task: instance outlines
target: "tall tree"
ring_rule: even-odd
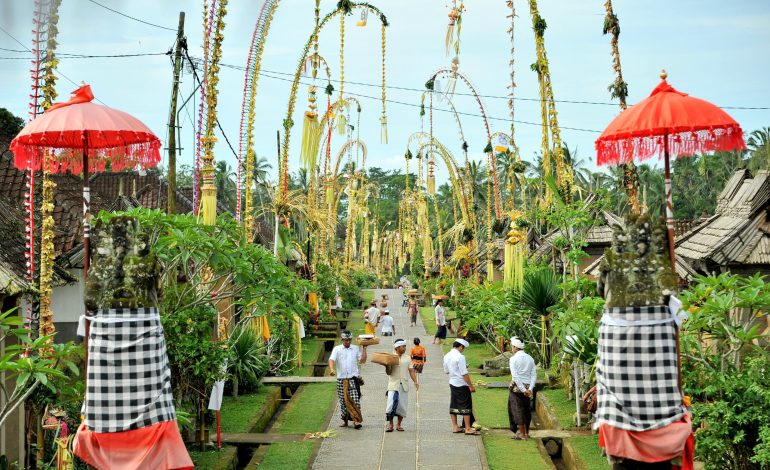
[[[746,143],[750,154],[749,168],[754,172],[760,169],[770,170],[770,127],[764,127],[753,131],[750,134]]]

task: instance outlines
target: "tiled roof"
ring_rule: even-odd
[[[24,215],[19,209],[6,198],[0,197],[0,293],[12,295],[31,288],[26,278],[26,265],[25,256],[26,246],[23,227]]]
[[[747,169],[736,172],[728,182],[718,199],[716,213],[702,224],[686,234],[677,242],[676,253],[691,260],[706,261],[723,266],[731,264],[770,264],[770,222],[767,217],[770,206],[770,171],[759,171],[753,179]]]

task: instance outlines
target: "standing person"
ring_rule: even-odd
[[[408,306],[408,312],[410,316],[410,323],[412,327],[416,326],[418,312],[419,312],[417,299],[415,295],[410,295],[408,301],[407,308]]]
[[[345,329],[341,334],[342,344],[334,347],[328,362],[330,374],[337,377],[337,392],[340,406],[342,422],[339,427],[348,427],[348,421],[352,420],[355,429],[361,429],[363,420],[360,403],[361,392],[360,387],[361,383],[358,365],[366,363],[367,355],[367,347],[363,346],[361,351],[357,346],[351,344],[352,340],[352,333]]]
[[[463,353],[465,349],[469,344],[465,339],[457,338],[453,345],[453,349],[446,354],[443,361],[445,373],[449,375],[450,397],[450,405],[449,410],[453,433],[460,433],[464,432],[467,435],[479,435],[480,433],[472,428],[472,394],[476,390],[469,376],[466,361]],[[463,416],[464,430],[459,427],[457,423],[457,415]]]
[[[388,307],[388,301],[389,299],[386,293],[381,295],[380,308],[382,309],[386,309],[384,308]]]
[[[415,337],[413,341],[414,347],[411,349],[410,354],[412,361],[412,365],[417,374],[422,374],[424,365],[427,359],[427,353],[425,349],[421,344],[420,338]]]
[[[380,319],[380,323],[382,324],[381,331],[381,336],[393,336],[396,332],[394,324],[394,319],[389,314],[389,310],[385,309]]]
[[[408,405],[409,377],[414,382],[416,390],[419,390],[419,384],[417,380],[415,372],[410,359],[405,353],[406,349],[406,341],[402,339],[397,339],[394,343],[394,351],[398,355],[399,361],[398,365],[386,366],[386,374],[388,375],[386,417],[388,424],[385,429],[386,433],[394,431],[393,420],[397,416],[397,431],[405,431],[402,427],[402,422],[407,412]]]
[[[443,340],[445,340],[447,335],[446,318],[446,311],[443,305],[443,299],[439,299],[436,301],[435,312],[435,319],[437,327],[437,330],[434,336],[433,344],[442,344]]]
[[[513,354],[509,360],[509,365],[512,379],[509,388],[508,411],[510,430],[514,433],[513,440],[527,440],[529,436],[529,431],[531,420],[531,401],[537,378],[536,367],[533,358],[524,351],[524,344],[518,337],[511,337],[510,342]]]
[[[380,312],[376,305],[376,301],[372,300],[369,308],[365,311],[364,318],[366,322],[365,329],[365,334],[376,335],[376,327],[379,322]]]

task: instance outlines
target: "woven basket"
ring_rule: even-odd
[[[431,296],[433,300],[448,300],[449,298],[449,296],[445,295],[437,295],[435,294]]]
[[[418,289],[410,289],[407,293],[410,295],[417,295],[419,293]]]
[[[389,353],[379,352],[374,352],[372,355],[372,362],[386,366],[393,366],[399,364],[399,359],[398,355]]]
[[[356,343],[361,346],[368,346],[375,345],[380,343],[380,338],[376,337],[372,338],[370,338],[364,339],[360,338],[356,338]]]

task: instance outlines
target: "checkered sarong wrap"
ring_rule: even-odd
[[[678,378],[676,344],[676,324],[667,306],[649,306],[605,309],[599,332],[599,359],[596,373],[598,402],[595,427],[604,424],[631,431],[643,431],[661,428],[681,419],[686,414],[678,386]]]
[[[176,419],[171,386],[171,374],[167,358],[165,341],[158,311],[154,308],[127,309],[98,309],[92,318],[89,336],[86,398],[84,407],[85,425],[93,431],[103,433],[137,429]]]
[[[340,406],[341,420],[348,420],[352,419],[345,403],[344,381],[349,380],[349,389],[350,399],[360,407],[360,400],[359,389],[355,386],[353,378],[349,379],[337,379],[337,394]]]

